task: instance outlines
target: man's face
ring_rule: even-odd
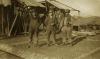
[[[50,11],[49,16],[52,17],[52,13]]]
[[[49,12],[49,16],[52,16],[52,10],[50,8]]]
[[[69,15],[69,13],[66,13],[66,15]]]

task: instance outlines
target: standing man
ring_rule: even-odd
[[[72,41],[71,37],[72,39],[72,23],[71,19],[70,10],[68,9],[64,11],[63,12],[64,19],[63,17],[62,22],[62,27],[61,31],[62,31],[64,36],[63,39],[63,44],[71,43]]]
[[[56,35],[55,28],[55,24],[56,26],[55,21],[55,20],[53,16],[53,11],[54,10],[50,9],[48,14],[46,18],[46,27],[47,39],[47,44],[49,47],[50,43],[51,40],[50,39],[51,34],[53,37],[52,41],[54,45],[56,43],[55,40],[56,38],[55,33]]]

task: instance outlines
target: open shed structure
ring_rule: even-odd
[[[12,36],[10,35],[12,34],[16,35],[17,32],[21,32],[19,33],[24,32],[27,30],[24,28],[27,28],[26,22],[28,21],[24,18],[23,17],[27,16],[29,10],[28,8],[30,7],[39,8],[45,8],[45,6],[44,6],[40,3],[39,3],[34,0],[0,0],[0,11],[1,9],[0,13],[1,11],[0,18],[0,35],[2,32],[2,35]],[[25,14],[26,12],[27,14]]]
[[[64,4],[56,0],[43,0],[38,2],[45,3],[45,5],[46,7],[49,3],[49,5],[52,4],[50,5],[57,7],[55,8],[66,10],[66,9],[70,9],[72,11],[76,11],[80,12],[80,11],[74,8]]]
[[[46,2],[44,4],[39,2],[37,2],[34,0],[0,0],[0,11],[1,9],[0,13],[1,11],[0,18],[0,28],[1,26],[0,33],[2,33],[4,35],[11,36],[12,34],[15,35],[18,33],[27,33],[28,32],[29,20],[26,18],[28,18],[28,14],[30,10],[30,6],[32,9],[35,9],[35,12],[39,13],[43,13],[44,10],[44,13],[49,13],[45,11],[49,9],[49,6],[53,6],[55,9],[62,10],[70,9],[72,11],[78,11],[79,13],[79,10],[75,9],[64,4],[58,1],[54,0],[47,0],[43,1]]]

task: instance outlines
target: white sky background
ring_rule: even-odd
[[[62,3],[72,7],[81,11],[80,15],[83,16],[100,16],[100,0],[57,0],[61,2],[62,2]],[[41,0],[37,0],[39,1]],[[76,13],[76,12],[75,11],[75,13]]]

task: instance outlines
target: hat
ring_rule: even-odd
[[[70,10],[68,9],[65,10],[66,13],[70,13]]]
[[[65,10],[61,9],[61,12],[64,13],[65,13]]]

